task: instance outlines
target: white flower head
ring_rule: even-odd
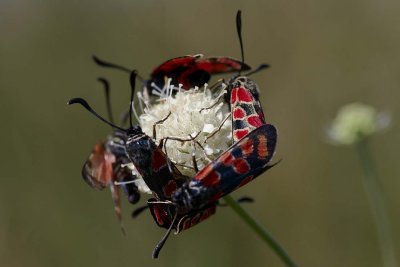
[[[378,112],[374,107],[356,102],[344,106],[340,108],[337,115],[327,132],[329,139],[336,144],[349,145],[354,144],[366,138],[366,137],[384,129],[388,127],[391,121],[391,117],[388,113],[382,112]]]
[[[195,172],[193,166],[193,155],[196,160],[198,168],[201,169],[227,149],[231,144],[231,123],[228,105],[224,103],[218,103],[218,97],[214,96],[208,88],[206,83],[202,88],[195,87],[189,90],[181,90],[181,85],[175,88],[170,82],[169,78],[164,88],[155,90],[160,97],[155,105],[147,105],[139,119],[143,132],[152,137],[153,135],[153,125],[162,120],[164,121],[156,125],[156,143],[165,138],[172,138],[164,140],[166,151],[168,156],[185,175],[193,175]],[[171,139],[175,139],[188,140],[183,142]]]

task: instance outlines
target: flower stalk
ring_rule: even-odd
[[[271,235],[268,231],[264,228],[240,205],[230,196],[228,195],[223,198],[227,205],[229,205],[243,220],[267,245],[269,245],[272,250],[277,254],[280,259],[284,262],[286,266],[291,267],[297,267],[296,263],[294,262],[283,248]]]
[[[363,183],[376,228],[380,245],[380,249],[382,254],[383,266],[386,267],[396,267],[398,266],[395,253],[394,243],[392,237],[392,233],[390,221],[385,207],[383,195],[380,189],[378,177],[368,149],[367,141],[365,139],[355,144],[355,148],[357,152],[364,175]]]

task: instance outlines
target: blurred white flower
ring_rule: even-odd
[[[147,103],[143,114],[138,118],[143,131],[149,136],[153,137],[153,125],[157,122],[166,118],[166,120],[156,126],[156,140],[157,144],[161,139],[169,137],[189,140],[188,139],[195,137],[196,142],[190,141],[183,142],[174,140],[168,140],[166,144],[166,148],[168,156],[184,174],[189,175],[195,174],[193,167],[192,155],[194,155],[199,169],[201,169],[212,160],[226,150],[231,144],[231,121],[229,118],[230,112],[227,104],[223,103],[217,103],[217,98],[207,87],[206,83],[203,88],[194,88],[190,90],[181,90],[181,86],[177,87],[170,85],[170,78],[163,89],[156,89],[160,98],[156,104],[150,105]],[[177,91],[175,95],[171,95],[173,90]]]
[[[335,119],[333,121],[327,132],[329,138],[334,144],[349,145],[354,144],[362,140],[368,136],[384,129],[388,127],[391,121],[391,117],[388,113],[382,112],[378,112],[374,107],[356,102],[344,106],[340,108]]]

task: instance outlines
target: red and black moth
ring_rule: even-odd
[[[277,141],[277,130],[271,123],[267,125],[259,98],[259,92],[257,84],[246,76],[232,77],[228,84],[227,91],[230,98],[229,103],[231,107],[233,145],[215,160],[206,166],[191,179],[179,187],[172,195],[172,201],[156,202],[150,203],[151,211],[157,223],[160,217],[169,223],[160,226],[170,228],[165,237],[153,253],[153,257],[157,257],[159,252],[167,237],[171,228],[180,229],[185,229],[185,222],[178,224],[178,227],[170,227],[175,222],[177,214],[189,214],[193,211],[204,211],[215,206],[219,199],[248,183],[276,164],[269,165],[274,153]],[[237,17],[237,26],[242,52],[242,61],[244,61],[241,34],[241,19],[239,10]],[[166,210],[163,206],[175,206],[175,217],[169,217],[160,211]],[[191,217],[192,220],[202,220],[203,213],[197,212],[195,217]],[[264,64],[259,67],[257,71],[269,66]],[[205,218],[209,215],[205,212]]]
[[[143,133],[139,125],[132,125],[132,106],[136,77],[136,72],[133,71],[130,76],[131,90],[130,113],[130,128],[124,129],[106,120],[95,112],[83,98],[73,98],[67,104],[80,104],[99,119],[113,127],[117,132],[121,132],[125,134],[124,138],[126,154],[153,193],[154,198],[148,202],[157,224],[160,226],[169,228],[168,234],[172,228],[182,230],[191,227],[215,213],[216,203],[205,206],[197,210],[182,210],[177,213],[176,208],[170,205],[156,206],[152,205],[162,202],[171,202],[171,197],[173,193],[185,183],[191,179],[181,174],[180,172],[162,150],[162,149],[155,144],[152,138]],[[157,246],[153,255],[156,257],[165,240],[164,238]]]
[[[173,85],[177,86],[182,83],[182,89],[188,89],[193,88],[196,86],[200,87],[209,81],[212,75],[236,72],[243,70],[249,70],[250,66],[236,59],[228,57],[216,57],[204,58],[202,54],[198,54],[196,55],[188,55],[171,59],[163,63],[152,71],[150,80],[147,83],[147,87],[150,88],[154,87],[153,83],[159,88],[163,88],[165,80],[165,77],[171,78]]]
[[[146,80],[138,76],[144,84],[147,94],[152,95],[154,90],[159,91],[163,89],[165,85],[166,79],[171,79],[171,85],[178,87],[180,83],[183,89],[188,90],[196,86],[200,87],[207,83],[213,75],[232,73],[242,70],[251,70],[250,66],[236,59],[229,57],[205,57],[201,54],[194,55],[187,55],[173,58],[166,61],[153,69],[148,80]],[[124,71],[130,73],[130,69],[117,64],[111,63],[93,56],[93,59],[99,66],[112,68]]]

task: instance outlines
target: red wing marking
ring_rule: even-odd
[[[250,125],[255,127],[257,128],[264,124],[261,120],[259,116],[257,115],[251,115],[253,116],[249,116],[247,120]]]
[[[189,228],[190,228],[191,224],[191,222],[190,218],[189,218],[185,220],[183,224],[183,230],[185,230]]]
[[[152,77],[156,75],[161,72],[164,72],[168,74],[173,71],[177,68],[181,66],[185,66],[189,64],[193,64],[196,60],[202,57],[202,55],[187,55],[189,56],[184,56],[175,58],[168,60],[160,65],[152,71],[151,75]]]
[[[196,225],[199,221],[201,215],[202,214],[198,213],[192,218],[191,222],[191,226],[192,226]]]
[[[234,137],[237,139],[235,140],[239,140],[243,137],[249,133],[249,129],[247,128],[245,129],[238,129],[233,131]]]
[[[234,159],[234,155],[233,157],[232,153],[224,153],[220,156],[219,161],[221,162],[225,165],[231,165]]]
[[[267,157],[269,153],[267,145],[267,140],[266,136],[262,135],[258,135],[259,144],[258,145],[258,153],[259,157],[264,158],[266,158]]]
[[[165,214],[163,214],[163,210],[161,209],[160,211],[156,205],[154,208],[154,214],[157,221],[157,224],[160,225],[164,225],[164,220],[163,222],[162,216],[163,218]]]
[[[206,176],[201,179],[203,185],[207,187],[211,187],[216,186],[219,184],[220,180],[220,174],[217,172],[213,170],[206,175]]]
[[[153,151],[152,158],[152,169],[157,172],[158,171],[167,164],[166,157],[164,153],[162,153],[162,151],[156,149],[156,150]]]
[[[208,165],[204,168],[197,174],[195,178],[198,180],[202,180],[207,173],[213,169],[213,167],[210,163],[210,165]]]
[[[202,221],[206,219],[215,213],[216,209],[214,205],[212,208],[209,208],[205,211],[204,212],[201,217],[200,221]]]
[[[169,180],[167,184],[163,188],[164,195],[166,198],[170,198],[173,192],[175,192],[177,188],[177,185],[175,181],[173,180]]]
[[[253,153],[254,149],[254,147],[253,140],[251,139],[247,139],[246,141],[242,140],[245,142],[241,145],[242,154],[245,156],[247,156]]]
[[[239,159],[235,159],[235,161],[233,163],[233,167],[236,173],[243,174],[244,174],[250,171],[250,166],[247,161],[241,158],[237,158]]]
[[[233,114],[233,119],[241,119],[245,118],[246,114],[244,110],[240,106],[235,108],[234,107]]]
[[[237,94],[238,88],[233,88],[231,93],[231,97],[230,101],[231,105],[234,105],[237,101]]]
[[[236,71],[240,70],[242,66],[241,62],[238,61],[234,59],[225,57],[216,57],[218,58],[213,58],[201,59],[197,61],[197,66],[201,69],[203,69],[212,74],[215,73],[222,73]],[[250,67],[244,64],[243,66],[244,68],[248,68]]]
[[[251,93],[246,89],[242,87],[241,86],[238,90],[238,100],[241,102],[249,103],[253,103],[254,99]]]

